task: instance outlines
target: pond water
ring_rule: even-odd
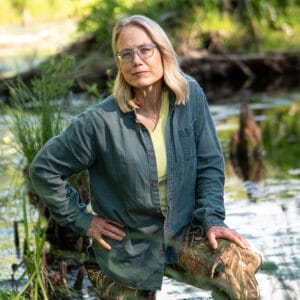
[[[264,178],[258,183],[250,185],[257,195],[257,202],[250,202],[248,195],[249,183],[245,182],[234,173],[228,159],[229,143],[229,138],[234,131],[238,130],[239,104],[212,105],[211,109],[222,143],[227,161],[225,195],[225,202],[227,213],[227,224],[241,233],[249,240],[254,250],[258,251],[263,257],[264,262],[263,267],[257,274],[263,300],[299,299],[300,291],[300,171],[300,166],[295,155],[295,164],[283,169],[275,165],[267,164]],[[12,146],[14,138],[9,130],[10,118],[2,113],[0,125],[0,153],[1,157],[0,188],[0,197],[3,203],[0,208],[0,231],[1,235],[0,254],[0,289],[10,289],[11,265],[19,261],[14,247],[13,220],[22,220],[21,199],[15,196],[15,191],[19,191],[22,184],[22,176],[17,167],[23,159]],[[290,106],[300,99],[300,93],[293,92],[288,94],[278,95],[260,95],[250,98],[249,102],[258,123],[268,118],[268,113],[277,107]],[[176,281],[165,277],[162,290],[158,292],[158,300],[181,300],[212,299],[211,293]],[[96,299],[87,280],[84,280],[83,299]],[[29,210],[33,221],[36,217],[36,212]],[[19,226],[21,239],[24,234],[21,226]],[[277,128],[274,128],[274,137],[277,133]],[[289,151],[287,146],[286,156]],[[268,158],[267,152],[264,159]]]
[[[73,20],[63,20],[55,23],[33,24],[26,26],[17,25],[5,26],[0,26],[0,79],[7,78],[14,76],[18,73],[27,71],[38,65],[48,57],[57,53],[66,47],[78,37],[77,28],[77,22]]]

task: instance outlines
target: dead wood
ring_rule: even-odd
[[[193,51],[186,56],[180,58],[180,64],[184,72],[193,76],[206,90],[208,100],[213,102],[222,99],[232,98],[235,93],[245,89],[252,90],[269,90],[271,85],[275,84],[275,88],[283,88],[287,85],[291,87],[298,87],[300,82],[300,56],[295,53],[285,53],[279,52],[260,54],[213,54],[203,51]],[[105,92],[107,88],[107,83],[114,78],[116,71],[115,64],[113,58],[107,59],[107,57],[101,53],[101,50],[95,51],[91,54],[91,46],[94,42],[92,38],[84,42],[77,42],[64,51],[77,57],[77,65],[74,77],[75,81],[74,92],[81,92],[86,91],[86,86],[97,82],[98,90]],[[13,77],[0,81],[0,95],[9,98],[9,93],[7,83],[14,83],[17,77]],[[39,66],[28,71],[17,75],[26,83],[30,81],[33,77],[39,74]],[[110,70],[109,75],[106,70]]]

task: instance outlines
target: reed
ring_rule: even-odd
[[[37,300],[41,299],[45,300],[58,298],[61,295],[73,297],[77,295],[76,291],[66,284],[67,282],[52,280],[55,279],[60,275],[47,266],[46,257],[47,250],[45,246],[46,242],[46,230],[42,230],[43,221],[40,215],[33,229],[34,234],[34,239],[31,238],[30,233],[32,225],[28,218],[27,208],[28,210],[27,197],[24,195],[22,209],[23,213],[24,233],[24,252],[21,261],[14,270],[15,272],[22,267],[24,271],[16,281],[16,285],[10,295],[6,294],[6,299],[16,300],[27,299]],[[47,227],[48,223],[43,226]],[[14,273],[12,277],[16,277]],[[24,285],[24,278],[26,282]],[[48,221],[49,224],[50,219]]]
[[[52,296],[56,297],[59,293],[70,294],[71,289],[65,284],[61,282],[54,282],[52,276],[53,272],[47,265],[44,251],[46,240],[46,234],[49,222],[55,222],[50,218],[45,219],[41,209],[37,222],[29,222],[27,211],[29,205],[28,201],[36,206],[40,208],[41,203],[33,203],[30,195],[36,195],[29,179],[28,168],[34,157],[44,144],[52,137],[59,134],[66,125],[65,116],[66,105],[68,100],[68,94],[73,83],[72,74],[75,63],[75,59],[67,55],[63,55],[58,59],[51,59],[47,62],[41,65],[40,73],[27,85],[20,79],[9,86],[11,98],[10,114],[12,117],[12,124],[10,129],[15,139],[15,144],[23,159],[20,166],[23,171],[23,175],[26,185],[26,196],[23,192],[23,200],[24,244],[24,252],[20,263],[15,266],[15,270],[25,269],[16,281],[18,283],[11,294],[6,296],[13,300],[26,299],[47,299]],[[30,230],[31,224],[34,224],[34,238],[32,238]],[[38,197],[31,197],[39,200]]]
[[[43,251],[45,243],[46,238],[46,234],[41,232],[41,218],[39,218],[36,225],[35,240],[34,248],[32,251],[30,245],[29,225],[27,211],[26,197],[23,197],[23,215],[25,235],[25,245],[24,254],[21,262],[18,267],[23,266],[25,267],[25,269],[19,280],[22,279],[27,275],[28,279],[26,283],[16,295],[11,298],[14,300],[20,299],[22,295],[25,297],[30,295],[30,298],[35,300],[42,299],[48,300],[47,286],[46,277],[47,279],[46,269],[43,262]]]
[[[73,84],[72,72],[75,62],[73,58],[64,54],[60,60],[51,59],[46,63],[41,66],[41,71],[40,76],[35,78],[31,81],[29,86],[19,79],[15,84],[9,86],[13,109],[12,114],[13,121],[11,130],[16,138],[18,149],[25,159],[27,164],[30,164],[37,153],[46,142],[52,137],[60,133],[65,125],[63,114],[64,107],[70,89]]]

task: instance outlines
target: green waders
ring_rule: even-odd
[[[211,290],[214,299],[252,300],[256,300],[260,299],[259,287],[255,275],[261,264],[261,256],[249,250],[242,249],[233,243],[222,239],[218,240],[218,249],[213,251],[206,237],[201,236],[197,231],[187,230],[180,255],[179,263],[172,265],[166,265],[166,275],[175,279],[203,289],[207,289]],[[155,291],[147,291],[132,289],[121,285],[111,279],[107,276],[98,268],[93,268],[86,266],[88,277],[95,287],[100,299],[107,300],[129,300],[133,299],[140,300],[156,300]]]

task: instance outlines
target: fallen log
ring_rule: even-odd
[[[293,53],[280,53],[254,54],[201,54],[201,52],[191,54],[191,56],[182,58],[180,63],[183,71],[195,77],[197,81],[199,81],[206,91],[208,100],[212,102],[231,102],[240,101],[243,96],[240,92],[246,90],[254,92],[288,90],[299,87],[300,81],[300,55]]]
[[[184,72],[195,77],[197,81],[201,83],[207,93],[207,97],[210,102],[233,102],[240,97],[239,91],[247,89],[254,91],[278,90],[294,88],[299,86],[300,82],[300,55],[293,53],[286,53],[278,52],[263,54],[213,54],[203,51],[195,51],[187,56],[180,58],[180,64]],[[77,43],[70,46],[65,52],[75,56],[77,58],[77,68],[74,75],[75,81],[74,92],[81,92],[86,91],[86,86],[97,82],[99,91],[106,91],[108,82],[114,78],[116,71],[116,67],[112,56],[108,59],[98,51],[85,55],[89,50],[88,43],[92,44],[94,40],[90,39],[87,43]],[[11,84],[15,82],[17,76],[21,78],[25,83],[30,81],[35,76],[39,74],[39,65],[35,68],[14,77],[5,79],[0,81],[0,94],[8,99],[9,93],[7,83]],[[109,75],[107,70],[110,70]]]

